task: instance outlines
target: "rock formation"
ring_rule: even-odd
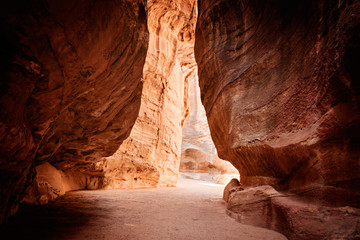
[[[333,207],[314,204],[296,195],[280,193],[270,186],[266,185],[251,188],[244,190],[234,184],[229,184],[224,194],[227,204],[228,214],[242,223],[271,229],[282,233],[290,239],[301,239],[308,240],[317,239],[321,240],[334,239],[360,239],[359,228],[360,209],[354,208],[348,206],[340,207]]]
[[[179,1],[155,1],[149,0],[147,4],[148,20],[148,27],[150,35],[148,51],[144,68],[144,81],[139,115],[129,137],[121,146],[116,153],[98,164],[99,169],[104,169],[104,187],[109,188],[124,188],[176,186],[180,161],[182,133],[182,123],[187,105],[184,93],[188,76],[193,74],[196,65],[193,52],[197,11],[195,0]]]
[[[308,187],[322,186],[328,190],[351,191],[357,189],[360,174],[359,155],[359,90],[357,80],[359,73],[355,64],[359,49],[360,5],[359,1],[275,1],[231,1],[224,0],[215,2],[199,1],[199,15],[196,34],[195,54],[199,68],[199,77],[203,103],[205,107],[212,136],[220,157],[231,161],[240,171],[242,183],[248,185],[270,184],[285,189],[299,190]]]
[[[1,155],[1,222],[15,211],[19,202],[45,203],[70,190],[81,189],[150,187],[175,186],[177,180],[181,150],[181,129],[188,112],[187,99],[188,77],[193,76],[196,66],[193,52],[197,9],[196,0],[176,1],[107,1],[103,3],[93,3],[89,1],[67,2],[39,0],[23,4],[19,1],[5,7],[1,24],[4,28],[3,36],[5,49],[2,68],[6,81],[2,82],[1,109],[2,150]]]
[[[173,0],[52,1],[42,0],[27,1],[15,0],[2,5],[0,17],[1,34],[0,137],[0,224],[14,213],[21,201],[43,204],[70,190],[80,189],[154,187],[175,186],[182,152],[183,159],[182,170],[227,171],[216,155],[210,139],[214,141],[219,157],[230,161],[240,171],[242,187],[235,179],[225,189],[224,198],[228,203],[228,213],[240,221],[274,229],[283,233],[291,239],[359,238],[360,118],[359,103],[360,0],[327,1],[323,0],[310,1],[208,0]],[[206,119],[199,102],[194,100],[197,70]],[[183,152],[181,148],[182,124],[185,124]],[[209,122],[211,139],[206,126]],[[197,69],[194,60],[194,41]]]
[[[188,116],[184,122],[184,125],[182,129],[182,137],[180,171],[188,174],[182,174],[186,177],[199,178],[203,177],[212,181],[224,183],[228,183],[231,178],[238,175],[238,171],[230,163],[219,158],[217,155],[215,147],[211,138],[205,111],[200,98],[200,90],[198,82],[197,67],[195,64],[194,70],[188,79],[188,98],[189,112]],[[198,174],[206,174],[203,176]],[[212,176],[208,176],[209,173]]]
[[[220,157],[229,160],[240,172],[242,184],[246,187],[268,184],[279,190],[292,192],[313,203],[328,207],[359,207],[360,152],[359,143],[360,132],[359,109],[359,71],[357,67],[360,50],[360,1],[232,1],[228,0],[212,1],[200,0],[198,7],[199,13],[196,32],[195,53],[198,66],[202,101],[205,107],[211,134]],[[245,218],[257,205],[243,205],[240,197],[235,201],[244,207],[232,208],[229,211]],[[311,216],[311,213],[292,211],[287,202],[280,201],[286,220],[291,221],[297,214]],[[314,218],[329,223],[329,228],[342,218],[326,218],[328,209],[324,210],[324,215],[317,215],[318,208],[314,208]],[[296,223],[291,230],[278,229],[292,239],[302,239],[299,234],[301,224]],[[350,219],[349,223],[357,227],[344,236],[355,239],[359,230],[359,216]],[[259,220],[271,214],[271,210],[254,213]],[[314,229],[308,229],[309,236],[317,236]],[[275,204],[271,202],[267,206],[275,209]],[[344,215],[345,211],[339,211],[334,215]],[[336,236],[326,231],[327,237]],[[317,222],[309,219],[310,225]]]
[[[142,85],[141,79],[149,40],[146,25],[147,21],[145,7],[142,1],[51,1],[40,0],[36,1],[12,1],[1,7],[1,35],[2,47],[1,54],[0,147],[1,151],[0,168],[0,222],[16,211],[18,203],[23,197],[28,186],[32,185],[36,174],[35,166],[48,162],[60,170],[80,173],[92,174],[96,160],[100,157],[112,155],[129,134],[138,114],[140,106]]]

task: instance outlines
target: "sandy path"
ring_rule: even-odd
[[[32,206],[22,210],[17,216],[13,218],[5,225],[0,228],[1,232],[8,232],[12,237],[20,237],[24,239],[240,239],[244,240],[251,239],[287,239],[282,235],[276,232],[251,226],[243,225],[226,215],[225,210],[225,204],[221,199],[224,186],[192,180],[181,179],[177,188],[122,190],[104,190],[71,192],[51,203],[45,206]]]

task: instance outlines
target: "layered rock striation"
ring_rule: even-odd
[[[35,166],[45,163],[50,163],[58,169],[64,171],[71,171],[77,174],[98,175],[93,165],[99,158],[112,155],[129,134],[138,114],[141,100],[142,83],[141,79],[149,40],[147,26],[146,7],[142,1],[45,1],[13,1],[1,7],[1,48],[0,149],[0,222],[16,211],[17,205],[33,182],[36,174]],[[87,182],[83,181],[81,188],[87,188]]]
[[[360,1],[232,1],[222,0],[220,1],[199,1],[199,14],[196,32],[195,54],[199,69],[199,77],[202,101],[205,107],[212,136],[220,157],[231,161],[240,172],[242,183],[251,186],[270,184],[280,189],[304,192],[326,202],[329,196],[339,191],[344,196],[358,197],[360,169],[359,158],[359,86],[358,82],[359,72],[356,58],[359,53]],[[340,202],[352,204],[352,198],[343,198]]]
[[[307,201],[296,195],[280,193],[272,187],[268,185],[259,186],[254,188],[244,189],[233,181],[226,188],[224,192],[224,198],[227,202],[227,213],[242,223],[271,229],[282,233],[290,239],[301,239],[308,240],[317,239],[321,240],[334,239],[359,239],[359,226],[360,210],[349,206],[339,207],[323,206]]]
[[[1,18],[3,46],[2,54],[1,111],[1,157],[0,161],[1,185],[0,189],[1,203],[1,222],[16,211],[19,202],[45,203],[70,190],[81,189],[150,187],[175,186],[177,179],[181,150],[181,129],[188,112],[187,96],[188,78],[194,74],[196,64],[193,51],[197,10],[196,1],[117,1],[95,2],[85,1],[72,2],[46,1],[41,0],[25,3],[16,1],[3,8]]]
[[[197,13],[196,1],[192,0],[182,1],[147,1],[149,39],[149,47],[144,68],[144,82],[142,91],[140,112],[130,135],[113,156],[107,158],[97,164],[98,169],[103,169],[104,177],[104,188],[130,188],[175,186],[177,181],[181,154],[182,128],[183,122],[187,114],[187,97],[186,93],[188,78],[193,75],[195,64],[193,47],[194,47],[195,28]]]
[[[227,187],[228,191],[224,196],[228,201],[228,213],[243,223],[259,225],[282,232],[290,239],[359,239],[359,211],[360,195],[359,191],[360,161],[359,81],[358,56],[360,52],[360,1],[231,1],[227,0],[213,1],[200,0],[198,7],[199,13],[196,32],[195,53],[198,66],[202,101],[205,107],[211,134],[220,157],[231,161],[240,173],[242,186]]]

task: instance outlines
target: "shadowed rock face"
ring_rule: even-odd
[[[359,68],[355,67],[358,63],[360,19],[360,5],[359,1],[209,1],[200,0],[199,5],[199,14],[196,33],[195,54],[199,69],[199,77],[202,101],[205,107],[212,137],[220,157],[231,161],[240,172],[242,184],[250,185],[270,184],[278,188],[301,192],[308,189],[307,195],[330,204],[340,205],[345,204],[358,205],[358,180],[360,175],[359,154]]]
[[[72,172],[91,174],[96,159],[113,154],[122,142],[129,134],[137,116],[140,106],[142,83],[141,79],[149,40],[146,25],[146,16],[145,7],[142,1],[44,1],[15,1],[2,7],[1,14],[1,48],[0,151],[0,200],[0,222],[15,211],[17,204],[22,198],[27,187],[32,184],[35,173],[34,166],[46,162],[50,162],[59,169]]]
[[[120,188],[174,186],[177,179],[181,150],[181,128],[189,111],[187,94],[190,80],[197,73],[193,50],[197,8],[195,0],[159,1],[122,0],[104,1],[36,1],[14,1],[0,10],[1,41],[0,74],[0,223],[15,212],[20,201],[44,203],[72,189]],[[230,160],[241,173],[242,186],[235,180],[227,187],[224,199],[228,201],[229,213],[247,223],[271,228],[284,233],[290,238],[327,238],[334,235],[358,239],[359,227],[359,199],[359,78],[358,57],[360,53],[360,1],[319,1],[201,0],[198,4],[199,10],[195,52],[199,70],[201,94],[212,136],[220,158]],[[265,184],[273,185],[250,189],[246,187]],[[288,195],[276,190],[288,190],[296,194]]]
[[[359,239],[359,209],[353,208],[348,206],[342,207],[329,207],[311,203],[297,196],[280,193],[270,186],[266,185],[256,187],[243,190],[232,181],[227,186],[224,192],[224,200],[228,202],[227,207],[227,213],[242,223],[271,229],[283,233],[289,239],[304,239],[308,240],[317,239],[321,240],[334,239]]]
[[[360,51],[360,1],[255,1],[208,1],[200,0],[198,8],[199,14],[196,33],[195,54],[199,69],[199,77],[202,99],[208,119],[211,134],[220,157],[231,161],[240,173],[242,186],[234,180],[225,188],[224,197],[227,202],[228,214],[243,223],[266,227],[283,233],[290,239],[359,239],[359,178],[360,174],[359,147],[359,77],[358,58]],[[287,191],[281,193],[274,189]],[[253,187],[259,185],[273,185]]]

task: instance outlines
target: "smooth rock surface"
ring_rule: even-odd
[[[217,177],[225,179],[229,173],[233,175],[238,174],[238,170],[230,163],[219,158],[216,151],[214,144],[211,137],[205,111],[204,107],[201,102],[200,95],[200,90],[198,82],[197,69],[197,65],[192,74],[188,79],[188,100],[189,112],[187,117],[184,122],[182,130],[181,160],[180,165],[180,171],[186,173],[186,172],[191,173],[195,172],[204,173],[217,174]],[[215,177],[213,181],[218,181]],[[224,179],[219,181],[224,182]]]
[[[360,238],[360,209],[349,207],[336,208],[317,205],[303,199],[298,196],[282,194],[278,192],[269,185],[265,185],[244,190],[230,191],[227,204],[228,214],[242,223],[272,229],[282,233],[290,239],[300,239],[309,240],[316,239],[320,240],[333,239],[351,239],[355,240]]]
[[[197,68],[193,75],[189,80],[188,96],[189,112],[188,116],[184,122],[184,125],[182,131],[183,136],[182,143],[182,156],[180,168],[181,170],[185,170],[189,164],[185,164],[188,162],[197,163],[203,162],[207,162],[212,163],[213,158],[216,153],[215,147],[211,138],[206,116],[204,108],[201,102],[200,95],[200,89],[198,83]],[[193,171],[199,167],[195,166],[192,168],[188,168]]]

